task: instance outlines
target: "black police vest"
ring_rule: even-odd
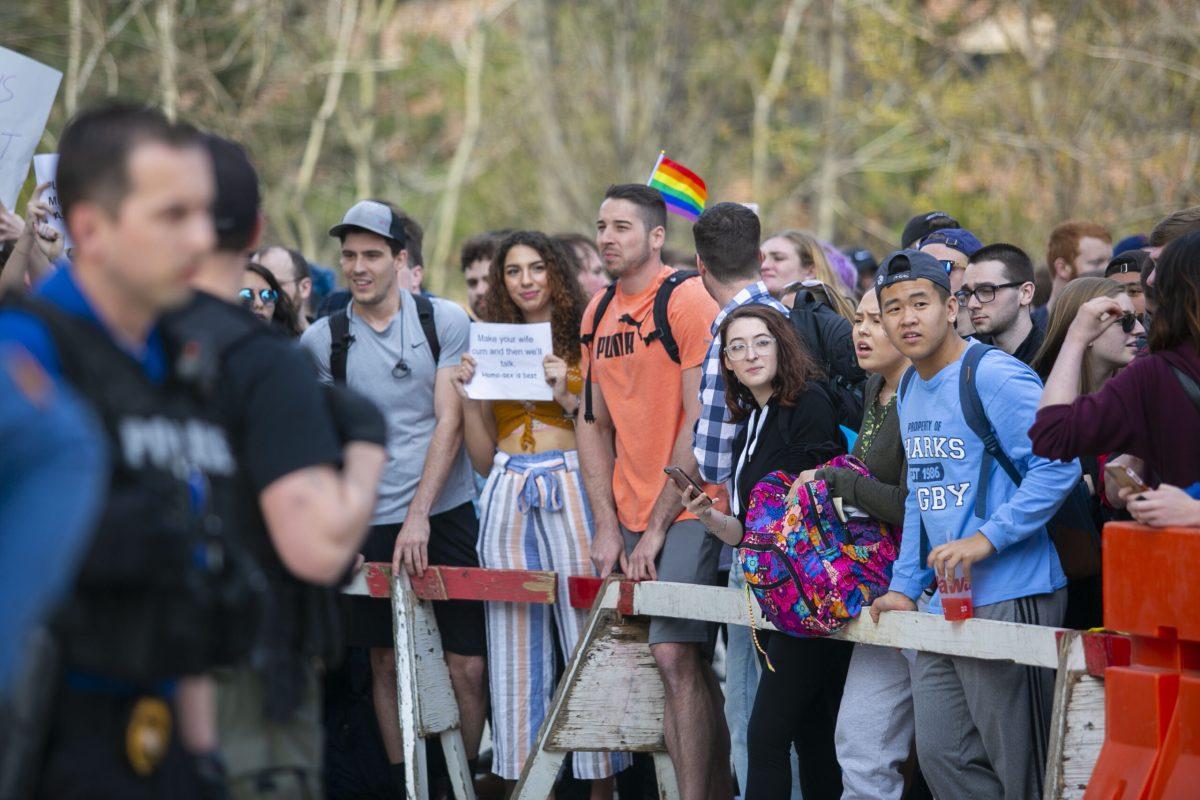
[[[245,658],[257,634],[266,584],[251,558],[232,541],[225,529],[236,466],[224,432],[211,415],[210,405],[192,376],[207,355],[193,342],[177,340],[164,332],[170,374],[161,386],[149,380],[138,363],[96,326],[41,300],[9,296],[3,306],[22,310],[44,322],[56,347],[64,377],[91,406],[107,432],[111,473],[108,495],[72,593],[51,624],[68,670],[136,683],[198,672]]]
[[[265,619],[250,662],[264,677],[266,713],[274,719],[286,719],[299,704],[306,687],[307,667],[313,656],[330,661],[340,658],[344,646],[336,590],[299,580],[283,564],[268,534],[257,494],[247,477],[239,471],[233,519],[237,536],[261,568],[269,586],[264,614]],[[168,316],[165,322],[171,329],[215,354],[216,372],[205,376],[204,381],[222,387],[222,398],[217,407],[222,414],[222,424],[230,436],[236,460],[244,458],[244,431],[256,421],[245,416],[243,399],[231,394],[228,359],[238,348],[293,345],[246,310],[201,293],[188,308]]]

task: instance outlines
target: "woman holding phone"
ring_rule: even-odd
[[[570,607],[565,576],[594,576],[589,556],[593,527],[576,451],[574,425],[582,385],[579,330],[586,302],[570,259],[558,243],[541,232],[517,231],[503,238],[489,270],[488,289],[480,303],[480,320],[499,323],[550,323],[554,352],[543,359],[546,380],[553,390],[553,401],[496,400],[482,401],[468,398],[465,386],[471,382],[477,362],[464,353],[454,383],[463,401],[465,443],[474,468],[487,479],[481,498],[480,565],[490,568],[552,570],[561,574],[557,604],[485,603],[494,744],[493,772],[510,782],[518,779],[550,703],[555,681],[555,636],[559,650],[568,655],[574,651],[587,612]],[[593,780],[591,795],[595,800],[612,797],[614,773],[629,764],[629,754],[575,753],[573,763],[576,778]]]
[[[714,536],[735,547],[741,542],[748,501],[756,483],[776,469],[801,474],[846,451],[832,399],[820,380],[818,368],[799,342],[788,319],[769,307],[755,304],[740,307],[728,315],[717,332],[723,356],[721,368],[731,420],[746,422],[734,439],[729,515],[718,511],[690,485],[682,491],[684,501]],[[799,759],[801,792],[808,798],[837,798],[843,790],[834,744],[834,728],[851,649],[849,643],[832,639],[802,638],[772,632],[765,647],[773,670],[763,670],[748,728],[749,774],[744,796],[748,799],[788,797],[791,785],[790,752],[794,746]]]

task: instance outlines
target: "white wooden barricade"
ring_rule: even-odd
[[[752,624],[761,629],[773,628],[759,616],[756,602],[748,608],[745,595],[732,589],[657,582],[634,583],[610,580],[602,589],[539,734],[534,755],[527,762],[513,796],[514,800],[541,800],[549,795],[568,751],[653,751],[663,799],[677,796],[663,737],[663,687],[647,643],[648,616],[664,616],[742,625]],[[837,634],[837,638],[862,643],[1025,664],[1058,670],[1045,798],[1081,798],[1104,737],[1103,680],[1089,674],[1081,633],[1061,629],[977,619],[951,623],[938,616],[919,612],[889,612],[874,624],[866,613]]]
[[[391,581],[391,595],[400,723],[404,738],[407,800],[428,800],[429,786],[425,757],[426,739],[437,738],[443,749],[454,795],[459,800],[475,800],[474,785],[461,735],[459,714],[441,644],[440,636],[430,602],[418,599],[412,590],[408,576],[403,573]],[[371,595],[365,574],[360,573],[344,591],[349,594]]]

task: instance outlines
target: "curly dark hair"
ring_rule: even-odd
[[[726,403],[730,412],[730,421],[739,422],[747,418],[757,404],[749,388],[740,383],[724,356],[725,337],[731,325],[741,319],[758,319],[764,322],[770,335],[776,340],[777,369],[772,384],[780,404],[784,406],[792,406],[809,381],[821,378],[820,370],[798,338],[790,322],[779,312],[768,306],[755,303],[734,309],[723,321],[717,333],[721,354],[720,371],[726,386]]]
[[[537,252],[545,262],[549,279],[553,348],[556,355],[573,365],[579,363],[581,356],[580,331],[583,313],[588,302],[578,282],[574,258],[565,251],[563,246],[547,235],[538,231],[515,231],[505,236],[499,243],[489,269],[487,292],[480,301],[479,318],[488,322],[518,324],[525,322],[524,316],[505,287],[503,272],[508,252],[514,247],[520,245],[528,246]]]

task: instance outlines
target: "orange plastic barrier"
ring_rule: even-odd
[[[1106,739],[1084,797],[1090,800],[1151,800],[1200,797],[1200,612],[1200,529],[1152,529],[1129,523],[1110,523],[1104,530],[1103,565],[1105,628],[1132,634],[1131,665],[1106,669]]]

